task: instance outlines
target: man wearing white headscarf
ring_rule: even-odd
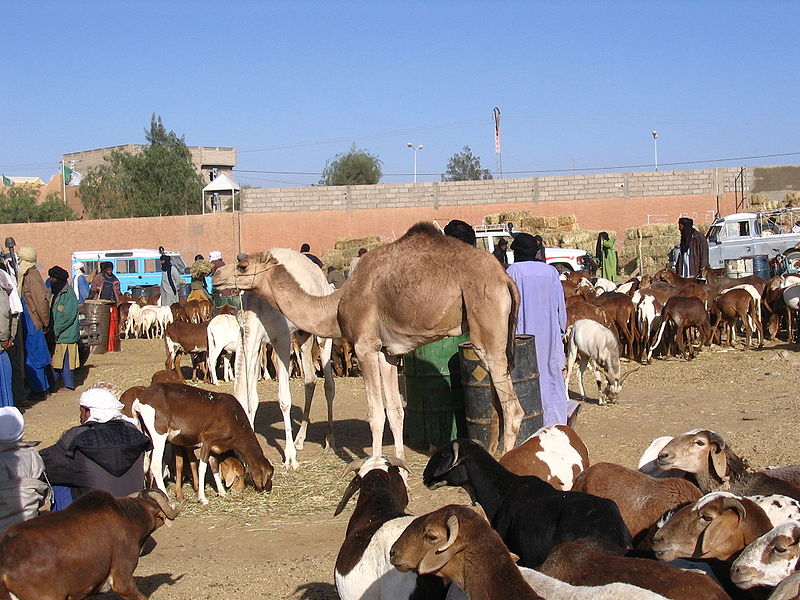
[[[90,288],[85,271],[85,264],[81,262],[75,262],[72,267],[73,268],[72,277],[72,287],[79,304],[83,304],[90,294]]]
[[[23,442],[24,424],[23,416],[16,407],[0,407],[0,534],[13,524],[36,517],[49,493],[49,488],[41,478],[44,471],[44,463],[34,447],[35,443]]]
[[[85,391],[80,395],[79,404],[81,425],[67,430],[55,445],[40,451],[48,477],[56,492],[57,509],[64,508],[68,502],[93,489],[101,489],[121,498],[144,488],[143,463],[143,453],[152,448],[150,440],[125,418],[122,412],[123,406],[108,389],[94,388]],[[69,487],[70,496],[66,498],[56,490],[57,486]]]

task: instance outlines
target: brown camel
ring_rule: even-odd
[[[514,337],[519,299],[518,290],[497,260],[489,253],[443,235],[430,223],[418,223],[396,242],[372,250],[361,259],[358,269],[340,289],[327,296],[314,296],[303,291],[294,278],[267,253],[248,257],[215,273],[213,284],[253,291],[274,306],[299,328],[315,335],[328,338],[343,337],[352,343],[365,383],[372,440],[372,456],[382,455],[382,439],[386,416],[393,434],[396,456],[404,459],[403,432],[404,413],[398,385],[398,357],[428,343],[447,337],[469,332],[471,342],[490,376],[494,390],[493,405],[503,421],[492,425],[488,450],[493,453],[497,450],[501,424],[505,452],[514,446],[524,412],[514,391],[509,370],[513,357]]]

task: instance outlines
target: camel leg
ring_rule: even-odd
[[[497,394],[498,400],[502,410],[503,428],[503,448],[505,453],[515,447],[517,437],[524,415],[524,411],[514,390],[505,353],[505,344],[501,345],[500,350],[491,353],[478,345],[473,337],[472,343],[476,353],[489,372],[493,387]],[[494,455],[496,448],[488,447],[488,451]]]
[[[399,389],[397,357],[387,355],[381,352],[378,356],[378,360],[386,403],[386,412],[393,437],[396,457],[405,459],[405,449],[403,441],[404,410]]]
[[[287,329],[272,340],[277,360],[278,370],[277,374],[278,384],[278,401],[283,416],[285,435],[285,451],[284,467],[295,469],[299,466],[296,456],[296,449],[292,435],[291,410],[291,396],[289,386],[289,374],[291,355],[291,335]]]
[[[312,353],[314,337],[310,335],[298,332],[294,335],[297,339],[299,352],[298,352],[304,384],[304,407],[300,427],[294,442],[297,450],[302,450],[307,433],[307,429],[310,418],[310,414],[316,383],[316,375],[314,366]],[[306,339],[301,341],[300,336],[306,336]]]
[[[320,356],[324,380],[324,389],[327,405],[328,425],[328,429],[325,440],[325,450],[335,448],[335,439],[333,429],[333,403],[335,395],[335,383],[333,373],[331,356],[333,344],[332,338],[318,340],[320,343]]]
[[[371,344],[365,341],[357,341],[354,350],[361,366],[365,388],[368,407],[368,416],[372,438],[371,456],[382,456],[382,439],[386,419],[381,394],[381,381],[379,359],[379,343]]]

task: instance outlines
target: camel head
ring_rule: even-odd
[[[215,288],[228,289],[250,290],[255,288],[260,277],[267,271],[277,264],[277,260],[273,258],[269,252],[249,255],[239,260],[236,264],[223,266],[214,273],[212,281]]]

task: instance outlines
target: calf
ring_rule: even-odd
[[[270,491],[272,487],[273,466],[264,455],[244,410],[231,394],[212,392],[183,384],[157,383],[142,391],[133,403],[132,409],[142,420],[153,442],[153,452],[150,470],[158,488],[166,493],[163,478],[163,459],[166,442],[170,441],[173,445],[191,448],[199,446],[198,499],[201,504],[208,504],[203,485],[210,455],[234,451],[242,460],[249,475],[258,491]],[[219,473],[214,473],[219,495],[225,496],[225,490]]]
[[[10,527],[0,539],[0,598],[23,600],[68,599],[80,600],[92,595],[112,590],[127,600],[146,600],[137,587],[133,577],[144,542],[157,529],[175,518],[179,512],[161,491],[147,489],[136,495],[118,499],[105,491],[93,490],[77,499],[63,510],[44,514],[34,519]]]

